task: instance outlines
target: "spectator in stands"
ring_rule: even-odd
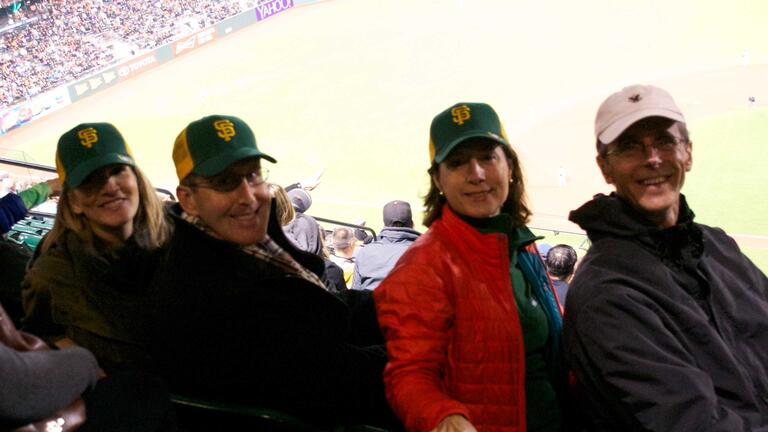
[[[294,212],[294,218],[284,228],[285,233],[290,240],[301,250],[321,255],[322,253],[321,239],[322,231],[319,225],[315,219],[305,213],[312,204],[312,199],[308,192],[300,188],[295,188],[288,191],[287,195],[292,205]]]
[[[617,190],[608,196],[600,194],[570,214],[570,219],[586,231],[592,243],[571,284],[565,317],[564,342],[565,355],[580,384],[584,411],[589,420],[588,430],[655,431],[767,431],[768,427],[768,278],[740,251],[735,241],[721,230],[694,222],[694,215],[681,192],[685,177],[692,166],[692,146],[681,110],[668,92],[655,86],[633,85],[612,94],[601,104],[596,115],[597,163],[606,181]]]
[[[32,253],[26,245],[19,245],[3,237],[10,230],[14,224],[24,218],[29,210],[45,201],[51,196],[58,195],[62,189],[58,179],[50,179],[18,193],[9,192],[0,199],[0,252],[0,303],[6,306],[8,313],[15,325],[19,325],[23,314],[23,310],[21,302],[21,283],[26,271],[26,267]]]
[[[357,241],[354,231],[350,228],[344,227],[338,227],[333,230],[332,237],[332,243],[333,249],[330,255],[330,259],[340,267],[343,271],[345,284],[350,289],[352,285],[352,276],[354,271],[355,261],[355,252]]]
[[[411,245],[390,274],[374,292],[379,318],[387,343],[389,361],[384,375],[388,401],[409,430],[428,431],[560,431],[562,417],[556,394],[565,379],[558,366],[561,318],[553,290],[534,242],[536,238],[525,225],[529,218],[521,167],[517,156],[508,141],[495,110],[483,103],[458,103],[434,117],[430,131],[431,186],[425,199],[427,232]]]
[[[547,253],[545,263],[556,291],[558,300],[561,306],[564,307],[570,282],[573,276],[577,259],[576,251],[570,246],[563,244],[559,244],[549,249]]]
[[[157,250],[169,235],[170,229],[164,218],[162,205],[150,183],[137,166],[120,132],[110,123],[83,123],[64,133],[59,140],[56,153],[57,169],[63,188],[53,228],[38,249],[23,284],[23,302],[26,315],[23,321],[25,329],[48,338],[67,338],[93,352],[101,365],[106,371],[133,367],[140,368],[151,367],[145,347],[149,332],[146,325],[150,312],[149,298],[146,289],[156,262]]]
[[[317,225],[317,232],[314,237],[316,239],[314,245],[307,242],[302,242],[302,244],[293,244],[302,251],[313,253],[323,258],[325,266],[325,271],[323,275],[323,282],[331,292],[336,293],[343,291],[347,289],[343,278],[343,270],[329,259],[329,255],[323,241],[322,229]],[[290,241],[292,240],[286,227],[295,221],[294,217],[297,213],[295,212],[293,204],[284,189],[279,185],[270,182],[270,193],[275,203],[275,207],[276,217]]]
[[[104,377],[93,354],[81,347],[64,344],[51,351],[42,340],[30,334],[17,331],[0,305],[0,383],[0,429],[21,431],[34,430],[56,431],[71,430],[85,420],[85,424],[79,427],[77,431],[174,431],[176,427],[167,390],[159,378],[140,372],[125,372]]]
[[[361,247],[356,256],[352,285],[352,289],[364,289],[371,290],[375,289],[394,267],[400,257],[405,251],[418,237],[420,233],[414,230],[410,204],[403,201],[391,201],[384,206],[383,211],[384,226],[377,240]]]
[[[281,409],[315,422],[374,421],[387,417],[389,410],[384,397],[381,375],[386,357],[382,346],[358,347],[344,340],[350,327],[348,306],[328,291],[322,281],[323,263],[319,256],[298,250],[285,236],[278,223],[266,181],[267,171],[261,161],[276,161],[260,150],[249,126],[238,117],[213,115],[191,122],[178,136],[174,145],[173,157],[180,183],[177,189],[179,204],[171,208],[176,226],[162,268],[155,282],[159,296],[156,355],[174,391]]]

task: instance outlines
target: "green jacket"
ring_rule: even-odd
[[[132,237],[123,247],[111,250],[101,243],[89,248],[75,233],[67,232],[60,240],[44,253],[34,258],[22,285],[22,297],[25,313],[23,324],[24,330],[53,339],[67,337],[93,352],[102,368],[108,371],[117,368],[148,368],[152,365],[144,348],[150,331],[148,327],[152,313],[148,282],[157,264],[157,254],[141,250]]]

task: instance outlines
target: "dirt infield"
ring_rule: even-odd
[[[427,129],[433,114],[460,100],[489,102],[497,109],[524,163],[529,195],[536,216],[533,224],[566,231],[579,231],[566,221],[566,214],[598,192],[609,191],[595,167],[592,126],[595,108],[606,95],[626,84],[641,82],[664,86],[676,97],[691,125],[746,106],[748,96],[756,96],[759,105],[768,103],[768,51],[764,45],[768,32],[755,11],[766,9],[760,1],[737,1],[724,8],[690,0],[668,3],[606,3],[601,1],[561,2],[556,7],[547,2],[494,0],[392,0],[385,2],[334,0],[291,10],[77,103],[67,109],[0,138],[0,147],[23,149],[41,163],[52,163],[55,141],[62,132],[82,121],[112,121],[124,131],[141,165],[157,185],[173,189],[176,182],[169,153],[174,137],[188,121],[216,111],[243,116],[254,128],[260,145],[279,159],[271,180],[287,184],[325,167],[323,183],[313,194],[313,214],[346,220],[366,219],[371,227],[380,228],[380,205],[392,199],[406,199],[417,208],[427,187]],[[767,232],[759,231],[738,236],[740,243],[768,249]],[[767,165],[768,155],[755,155],[754,170]],[[750,49],[748,66],[743,64],[743,50]],[[653,23],[654,31],[636,31]],[[756,211],[768,212],[762,203]]]

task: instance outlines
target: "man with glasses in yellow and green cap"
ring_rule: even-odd
[[[162,270],[156,279],[159,301],[157,336],[154,352],[174,391],[280,409],[314,422],[331,423],[352,421],[375,422],[388,417],[381,375],[386,359],[382,346],[358,347],[347,342],[350,310],[343,301],[329,292],[322,281],[324,263],[320,257],[298,250],[288,241],[274,215],[263,160],[274,163],[275,159],[258,148],[253,132],[243,120],[233,116],[213,115],[192,122],[179,134],[174,144],[173,157],[179,180],[177,191],[179,202],[172,210],[176,228]]]
[[[686,173],[692,168],[692,145],[682,113],[669,93],[655,86],[633,85],[609,96],[599,108],[596,119],[597,163],[607,183],[614,185],[616,192],[609,195],[599,194],[569,216],[586,231],[593,245],[578,268],[568,293],[564,329],[564,353],[577,378],[590,431],[768,431],[768,279],[722,230],[694,222],[694,215],[681,192]]]

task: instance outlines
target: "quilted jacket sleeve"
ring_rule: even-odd
[[[386,340],[389,361],[384,372],[384,377],[387,399],[395,412],[409,431],[428,431],[436,427],[442,419],[451,414],[462,414],[469,419],[469,410],[461,403],[449,397],[445,392],[442,378],[446,368],[454,308],[450,284],[434,259],[434,251],[428,247],[414,247],[406,253],[393,271],[374,292],[377,308],[378,318]]]

